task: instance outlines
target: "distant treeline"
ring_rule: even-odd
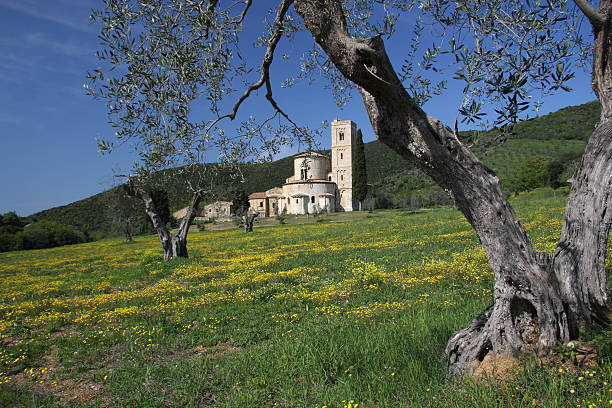
[[[55,221],[43,221],[28,223],[26,220],[19,218],[15,212],[8,212],[0,217],[0,252],[19,250],[47,248],[85,242],[89,240],[87,234],[78,230],[73,227],[61,224]]]

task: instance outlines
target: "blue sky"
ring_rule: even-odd
[[[45,209],[70,203],[98,193],[113,185],[113,174],[129,171],[133,158],[126,147],[103,157],[97,152],[96,137],[112,132],[106,121],[104,104],[86,96],[82,86],[87,72],[98,65],[94,54],[98,47],[97,28],[89,23],[90,10],[101,6],[100,0],[0,0],[0,171],[2,175],[0,186],[0,213],[14,211],[23,216]],[[316,127],[321,121],[335,118],[352,119],[362,128],[366,142],[374,139],[361,99],[357,94],[342,110],[336,107],[329,91],[324,89],[323,82],[311,85],[304,83],[288,90],[276,86],[274,92],[280,104],[299,123]],[[595,99],[588,74],[578,70],[572,84],[573,92],[544,99],[540,115],[568,105],[576,105]],[[427,112],[449,124],[453,123],[461,96],[457,85],[452,85],[444,97],[432,100],[424,107]],[[297,60],[286,62],[277,57],[272,67],[272,74],[277,80],[277,85],[290,74]],[[242,107],[244,115],[259,111],[265,105],[264,92]],[[388,44],[388,51],[394,61],[401,62],[403,41]],[[281,43],[280,52],[296,53],[309,39],[291,44]],[[249,22],[261,21],[263,15],[255,11]],[[230,132],[234,124],[226,120],[222,125]],[[327,137],[320,142],[324,148],[330,145]],[[257,58],[261,53],[254,49],[251,54]]]

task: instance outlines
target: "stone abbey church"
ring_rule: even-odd
[[[278,215],[284,212],[288,214],[312,214],[320,212],[352,211],[358,209],[359,203],[353,199],[352,190],[352,160],[356,134],[357,129],[355,123],[350,120],[343,120],[335,119],[331,124],[331,159],[324,155],[316,153],[304,153],[294,156],[294,174],[286,180],[282,187],[276,187],[264,192],[256,192],[249,195],[250,210],[258,212],[260,216],[266,217]]]

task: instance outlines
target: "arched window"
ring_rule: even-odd
[[[340,159],[343,159],[343,153],[340,153]]]
[[[344,133],[345,132],[341,131],[339,133],[339,140],[342,141],[344,140]]]

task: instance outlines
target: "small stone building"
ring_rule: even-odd
[[[206,220],[216,220],[220,221],[229,220],[231,217],[231,209],[232,201],[218,201],[204,206],[202,213],[202,217]]]
[[[282,196],[282,189],[277,187],[276,187],[264,192],[258,192],[250,194],[249,197],[250,210],[258,212],[260,217],[267,217],[279,215],[279,201]]]
[[[180,221],[186,214],[189,207],[185,207],[178,210],[172,214],[174,218]],[[200,216],[202,212],[202,208],[201,207],[197,213],[196,212],[196,217],[198,217]]]
[[[221,221],[230,220],[231,218],[230,210],[232,202],[230,201],[219,201],[206,205],[202,208],[200,207],[197,213],[195,218],[201,220],[214,220]],[[174,218],[181,220],[186,214],[189,207],[185,207],[173,213]]]
[[[257,211],[260,217],[265,217],[268,212],[269,204],[267,198],[266,200],[265,192],[256,192],[248,195],[249,203],[249,207],[250,211]]]

